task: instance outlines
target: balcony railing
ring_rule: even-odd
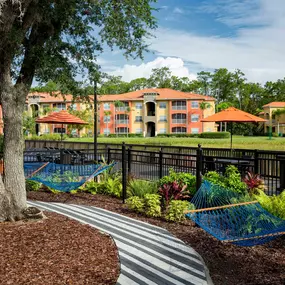
[[[172,106],[172,110],[186,110],[186,106]]]
[[[118,124],[129,124],[129,120],[125,120],[123,119],[121,120],[116,120],[115,123]]]
[[[172,119],[172,124],[186,124],[186,119]]]
[[[130,106],[127,106],[123,107],[117,107],[117,111],[127,111],[129,107]]]

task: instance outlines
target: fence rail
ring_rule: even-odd
[[[85,156],[84,164],[95,160],[118,161],[116,168],[124,168],[124,162],[127,175],[128,173],[140,178],[152,180],[156,180],[169,173],[169,169],[171,168],[179,172],[187,172],[197,176],[197,188],[201,180],[201,175],[214,170],[224,175],[227,165],[235,165],[244,177],[248,171],[259,174],[264,179],[267,186],[267,191],[269,195],[277,194],[285,188],[285,151],[273,151],[242,149],[203,148],[170,146],[152,145],[126,144],[114,144],[98,143],[98,157],[94,159],[93,148],[93,143],[82,142],[56,141],[49,141],[27,140],[25,154],[34,153],[48,147],[52,147],[76,150],[80,151]],[[36,155],[31,155],[32,159],[36,159]],[[125,148],[125,153],[122,152]]]

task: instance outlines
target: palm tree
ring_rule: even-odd
[[[211,108],[211,104],[207,102],[201,102],[199,105],[201,111],[202,109],[202,119],[204,119],[204,111],[207,109]],[[202,122],[202,132],[204,132],[204,122]]]
[[[104,116],[109,116],[113,113],[111,111],[104,111]],[[108,126],[109,122],[108,117],[106,123],[107,129],[107,133],[109,130]],[[107,135],[108,137],[108,134]]]
[[[128,116],[127,123],[128,121],[127,126],[127,136],[128,138],[128,133],[129,119],[129,114],[131,110],[132,109],[128,106],[127,108],[126,106],[125,112],[125,116],[126,114]]]
[[[278,109],[272,112],[272,115],[274,115],[277,121],[277,132],[279,136],[280,131],[280,127],[279,123],[280,124],[279,120],[281,116],[281,115],[285,114],[285,108],[281,108],[283,109]],[[272,120],[271,122],[271,129],[272,127]]]
[[[116,126],[116,114],[117,108],[124,107],[125,106],[124,103],[118,100],[117,99],[114,103],[115,109],[115,127],[116,136],[118,136],[117,130],[116,129],[117,129]]]

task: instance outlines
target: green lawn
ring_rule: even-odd
[[[120,143],[125,142],[131,144],[145,144],[181,146],[186,146],[197,147],[198,144],[200,144],[204,147],[229,148],[230,144],[230,139],[213,139],[191,138],[133,138],[107,138],[101,137],[97,139],[99,143]],[[249,149],[272,150],[281,150],[285,151],[285,138],[272,138],[271,140],[267,137],[253,137],[233,136],[233,148],[240,149]],[[92,142],[93,138],[73,138],[67,140],[73,141]]]

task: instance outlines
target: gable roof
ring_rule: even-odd
[[[114,101],[118,100],[122,101],[126,101],[143,100],[143,97],[145,93],[156,93],[158,94],[156,98],[156,100],[165,100],[180,99],[201,100],[210,101],[214,101],[216,100],[212,97],[193,93],[183,92],[167,88],[149,88],[147,89],[139,90],[121,94],[109,95],[103,95],[99,96],[99,101]]]
[[[40,98],[39,102],[42,103],[48,103],[65,102],[72,102],[73,96],[71,95],[64,95],[64,97],[61,93],[57,92],[49,93],[51,92],[30,92],[27,97],[27,100],[33,96],[39,96]]]
[[[285,102],[273,102],[269,103],[263,106],[264,107],[271,107],[280,108],[278,107],[282,108],[285,107]]]

